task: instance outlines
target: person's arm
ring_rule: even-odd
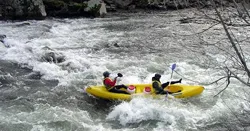
[[[114,85],[116,84],[117,78],[116,76],[113,81]]]
[[[159,84],[157,82],[153,82],[153,88],[158,92],[160,92],[164,91],[160,86],[159,88]]]

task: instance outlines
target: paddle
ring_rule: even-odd
[[[175,71],[176,66],[175,62],[173,65],[172,63],[171,70],[172,70],[170,80],[168,86],[170,86],[171,81],[173,74],[174,69]],[[166,100],[168,97],[168,92],[166,95]]]
[[[170,79],[168,87],[170,85],[173,74],[174,69],[175,71],[176,65],[177,64],[173,64],[171,68],[171,70],[172,70]]]
[[[172,79],[173,71],[175,70],[176,66],[176,64],[173,64],[171,68],[172,70],[170,79]]]

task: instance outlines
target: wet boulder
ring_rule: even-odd
[[[4,43],[4,39],[6,38],[6,35],[0,35],[0,42]]]
[[[40,72],[31,72],[33,73],[29,73],[27,76],[27,78],[32,79],[41,79],[42,76]]]
[[[56,63],[60,63],[64,61],[65,61],[64,56],[58,53],[52,52],[48,52],[47,54],[46,52],[42,58],[43,61]]]
[[[4,47],[8,48],[11,46],[9,45],[5,42],[6,35],[0,35],[0,46],[3,46],[4,49]]]
[[[60,63],[65,61],[65,57],[64,55],[53,50],[48,47],[44,47],[44,49],[43,47],[44,53],[41,59],[42,61],[54,63]]]
[[[47,16],[60,17],[76,17],[80,16],[89,17],[95,17],[100,15],[99,12],[99,10],[101,6],[100,0],[43,0],[47,14],[49,15]]]
[[[0,0],[0,10],[1,8],[0,15],[0,19],[43,19],[47,16],[43,2],[43,0]]]

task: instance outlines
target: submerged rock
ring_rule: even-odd
[[[56,63],[60,63],[65,61],[65,56],[60,53],[56,52],[48,47],[44,47],[43,50],[45,50],[45,52],[41,59],[42,61]]]
[[[46,52],[42,58],[43,61],[56,63],[60,63],[64,61],[65,61],[64,56],[58,53],[52,52],[48,52],[47,54]]]
[[[28,73],[27,78],[32,79],[41,79],[42,76],[40,72],[33,72],[29,74]]]
[[[10,47],[11,46],[7,44],[4,40],[6,37],[6,35],[0,35],[0,42],[1,46],[3,46],[7,48],[8,48]]]
[[[0,35],[0,42],[4,43],[4,39],[6,38],[6,35]]]

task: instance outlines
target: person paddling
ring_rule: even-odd
[[[106,70],[103,74],[104,77],[103,82],[103,83],[105,87],[108,91],[116,93],[120,93],[129,94],[129,93],[123,90],[120,89],[123,88],[127,90],[127,86],[123,85],[124,84],[120,85],[115,85],[116,83],[117,78],[119,77],[123,77],[124,76],[120,73],[117,74],[117,77],[113,78],[115,79],[113,80],[109,77],[110,73],[107,71]]]
[[[160,80],[161,76],[160,74],[155,74],[154,78],[153,76],[152,79],[152,86],[155,90],[156,94],[169,94],[167,93],[171,94],[171,92],[165,91],[164,88],[166,88],[169,84],[169,82],[168,82],[161,84]],[[172,84],[181,83],[182,79],[182,78],[178,81],[171,81],[170,84]]]

